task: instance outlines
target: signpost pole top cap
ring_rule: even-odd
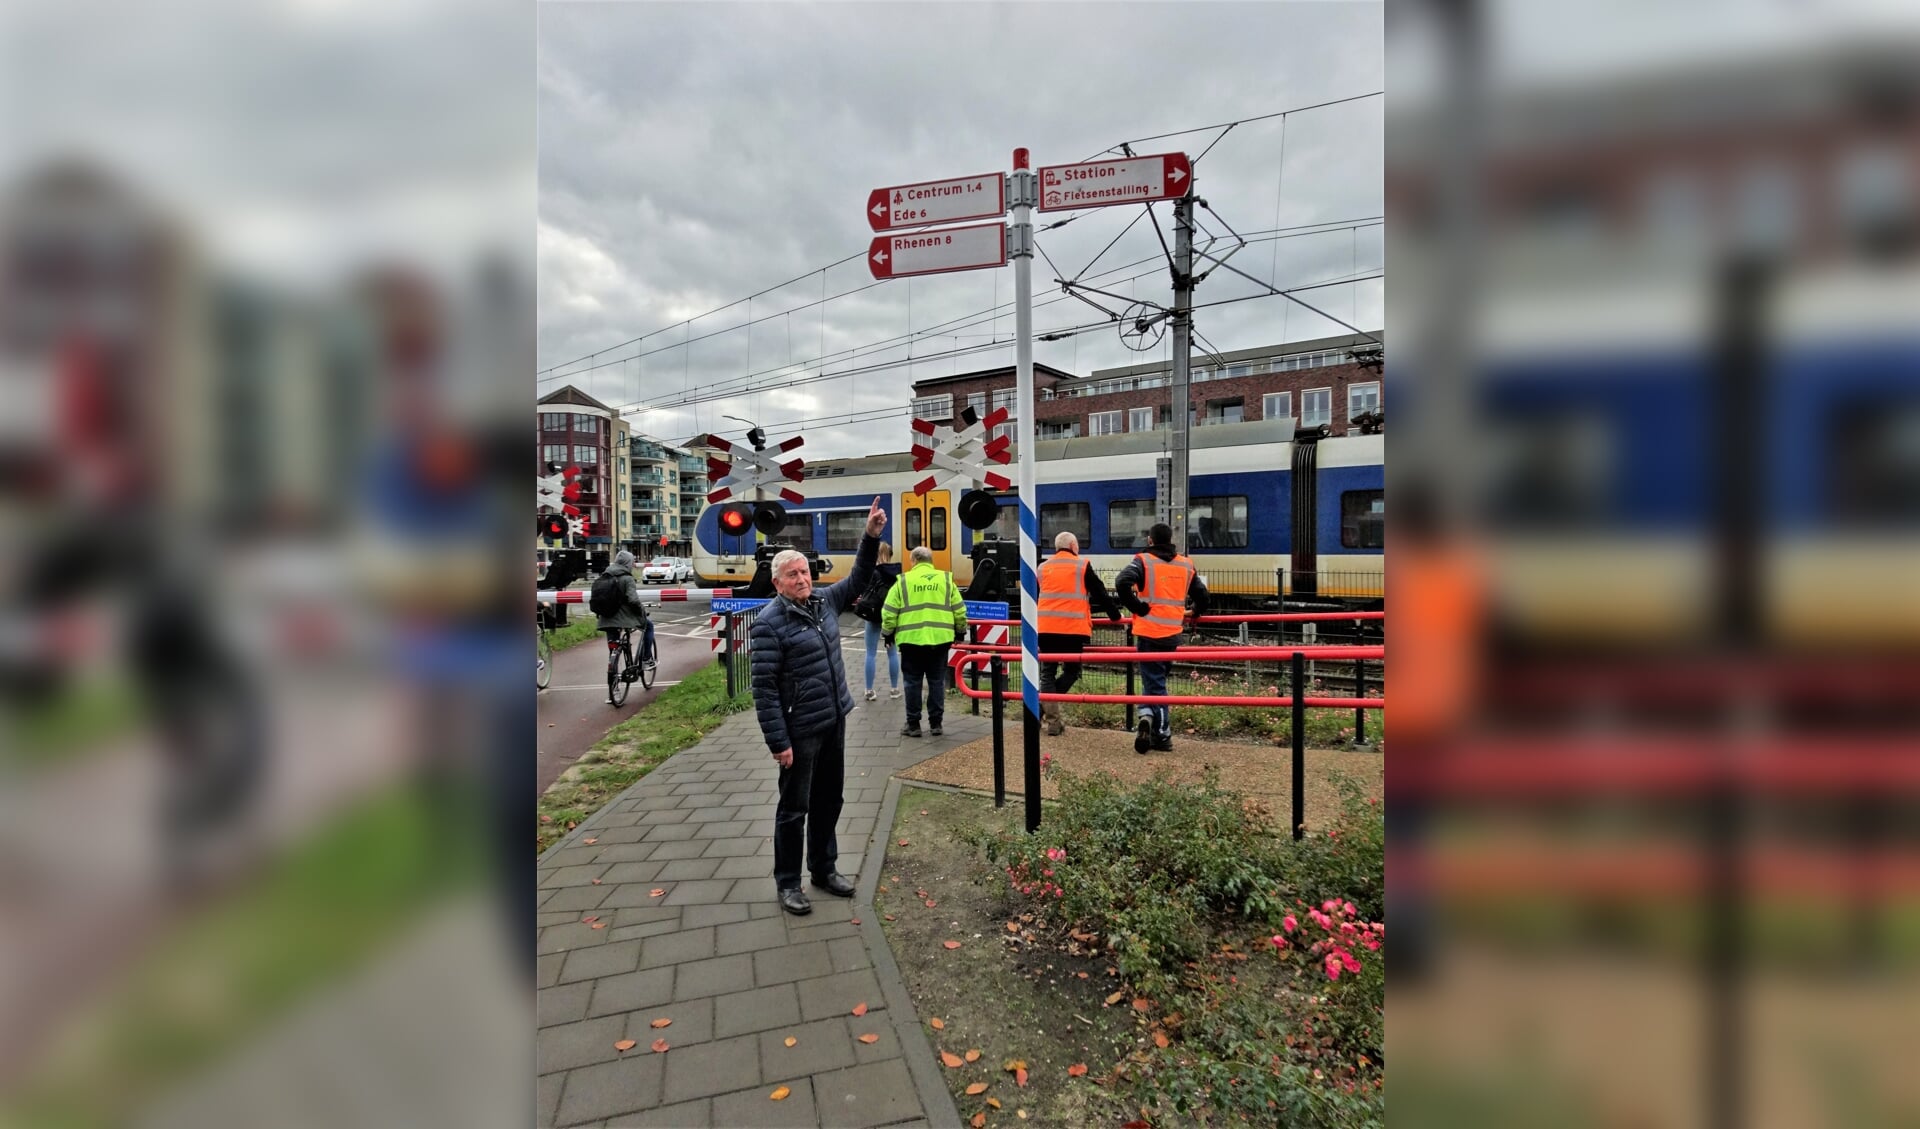
[[[1013,168],[1017,171],[1023,171],[1029,169],[1029,151],[1025,148],[1016,148],[1013,152]]]

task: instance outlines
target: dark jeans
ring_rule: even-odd
[[[1143,663],[1139,664],[1141,674],[1142,694],[1161,697],[1166,694],[1171,663]],[[1154,720],[1154,733],[1161,737],[1171,738],[1170,708],[1165,705],[1144,705],[1140,707],[1140,716]],[[1167,638],[1135,638],[1135,649],[1140,652],[1172,651],[1180,644],[1181,636],[1177,634]]]
[[[778,784],[779,792],[774,839],[774,876],[779,889],[797,888],[800,884],[803,845],[809,871],[818,877],[835,871],[837,860],[837,841],[835,831],[843,803],[845,718],[826,729],[793,739],[793,765],[779,771]]]
[[[950,645],[898,644],[905,681],[906,718],[909,725],[918,725],[922,712],[922,678],[926,681],[926,713],[931,725],[942,725],[947,674],[946,666]]]
[[[1040,665],[1039,686],[1042,693],[1068,693],[1082,672],[1081,664],[1071,662],[1053,663],[1043,661]],[[1038,653],[1081,653],[1089,643],[1089,637],[1069,634],[1039,633],[1038,638]]]

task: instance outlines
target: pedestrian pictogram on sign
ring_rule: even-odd
[[[990,173],[944,180],[874,189],[870,194],[867,205],[867,219],[873,231],[883,231],[924,225],[1003,216],[1006,210],[1005,173]]]
[[[1184,152],[1042,167],[1039,171],[1039,211],[1059,210],[1141,203],[1178,198],[1185,194],[1191,179],[1190,163]]]

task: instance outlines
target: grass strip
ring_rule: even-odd
[[[676,685],[665,689],[652,701],[616,727],[561,775],[541,797],[537,806],[536,851],[544,851],[575,826],[678,751],[695,745],[730,715],[751,705],[750,695],[727,698],[725,669],[717,661],[703,666]]]
[[[394,938],[439,895],[474,878],[478,851],[451,848],[435,807],[413,787],[400,787],[367,801],[294,848],[254,884],[168,931],[134,966],[120,989],[93,1006],[63,1031],[55,1048],[0,1111],[0,1123],[77,1129],[124,1124],[173,1086],[231,1053],[248,1037],[326,984],[348,974]]]

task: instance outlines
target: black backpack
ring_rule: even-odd
[[[882,620],[884,604],[894,582],[894,578],[877,573],[866,590],[856,603],[854,609],[856,615],[863,620],[877,624]]]
[[[603,573],[594,582],[590,591],[588,605],[597,617],[608,618],[618,615],[626,607],[625,576]]]

